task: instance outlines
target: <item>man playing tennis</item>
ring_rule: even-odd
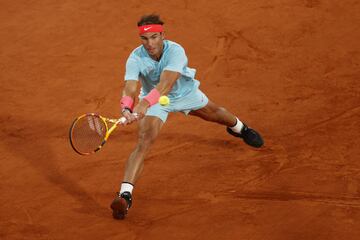
[[[200,83],[195,78],[195,70],[187,66],[188,61],[184,49],[177,43],[164,39],[163,23],[157,15],[148,15],[142,17],[137,24],[142,45],[136,48],[130,55],[126,63],[125,84],[121,101],[122,114],[127,120],[127,124],[139,120],[139,138],[136,146],[126,163],[124,176],[120,191],[112,202],[113,217],[117,219],[123,219],[132,203],[132,194],[133,188],[143,169],[144,159],[152,144],[157,137],[170,112],[181,112],[202,118],[207,121],[215,122],[226,126],[227,132],[234,136],[242,139],[250,146],[258,148],[263,145],[263,141],[259,133],[249,127],[228,111],[212,102],[207,97],[199,88]],[[159,97],[167,94],[170,100],[170,105],[163,106],[158,103]],[[134,102],[139,80],[142,84],[138,103],[134,108]]]

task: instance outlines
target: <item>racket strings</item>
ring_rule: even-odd
[[[74,123],[71,135],[73,145],[76,150],[81,153],[90,153],[98,149],[101,145],[106,135],[107,129],[105,123],[99,116],[93,115],[86,115],[80,118]]]

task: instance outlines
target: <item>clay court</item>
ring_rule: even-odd
[[[1,141],[0,182],[0,239],[88,239],[250,239],[254,240],[321,239],[359,239],[360,233],[360,66],[360,2],[355,0],[334,1],[302,0],[207,1],[203,0],[149,1],[69,1],[20,1],[0,2]],[[101,151],[89,157],[80,156],[73,151],[68,140],[68,130],[75,116],[88,112],[96,112],[108,117],[120,117],[119,100],[124,81],[125,61],[132,50],[140,44],[136,23],[141,15],[158,12],[165,22],[166,37],[181,44],[186,50],[190,67],[196,68],[202,89],[211,100],[233,112],[264,135],[265,147],[254,149],[226,133],[224,127],[180,114],[171,115],[145,161],[144,172],[134,191],[134,203],[125,221],[113,220],[109,206],[122,179],[124,163],[136,144],[137,124],[118,128]]]

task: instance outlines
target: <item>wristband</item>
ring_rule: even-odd
[[[157,104],[160,97],[160,92],[155,88],[153,89],[152,89],[148,95],[144,97],[144,101],[145,99],[150,105],[151,106]]]
[[[121,99],[120,103],[121,105],[122,110],[127,109],[131,112],[132,112],[134,106],[134,102],[132,98],[129,96],[123,96]]]

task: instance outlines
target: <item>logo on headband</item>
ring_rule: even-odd
[[[139,26],[138,29],[139,29],[139,33],[140,35],[144,33],[151,32],[163,32],[163,26],[159,24],[151,24],[149,25]]]

